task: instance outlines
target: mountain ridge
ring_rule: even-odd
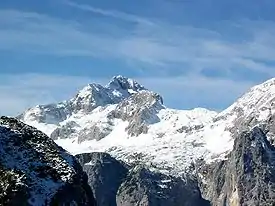
[[[275,92],[275,78],[253,87],[229,107],[219,113],[202,108],[196,108],[192,110],[178,110],[167,108],[164,104],[163,98],[159,94],[139,86],[133,87],[134,81],[119,77],[127,86],[122,86],[115,81],[111,80],[114,93],[109,90],[108,86],[96,86],[84,95],[80,95],[80,108],[69,103],[67,108],[64,103],[68,102],[35,107],[29,110],[20,116],[22,120],[44,131],[59,145],[66,149],[77,157],[88,176],[90,186],[101,206],[107,202],[111,205],[127,205],[131,206],[152,205],[174,206],[181,205],[211,205],[215,206],[230,205],[236,206],[249,205],[272,205],[275,201],[275,196],[272,190],[275,186],[274,182],[275,136],[275,112],[274,108]],[[118,169],[112,179],[108,173],[111,168]],[[95,107],[95,103],[102,103],[102,98],[107,101]],[[47,118],[48,113],[57,118]],[[79,93],[73,98],[78,100]]]
[[[37,107],[28,110],[19,117],[24,122],[40,129],[50,136],[60,145],[74,154],[93,151],[109,153],[113,156],[129,163],[140,161],[166,173],[170,170],[175,174],[182,175],[192,162],[203,157],[208,163],[226,158],[227,154],[232,150],[234,142],[234,135],[241,132],[245,126],[240,122],[250,122],[252,127],[260,123],[265,124],[273,114],[266,112],[272,109],[268,102],[273,101],[267,97],[275,95],[275,78],[253,88],[225,110],[219,113],[202,108],[196,108],[192,110],[177,110],[167,108],[163,103],[163,98],[158,94],[147,89],[135,81],[122,76],[116,76],[105,86],[99,86],[95,84],[90,84],[78,92],[76,96],[67,102],[74,102],[80,98],[80,108],[75,104],[71,104],[67,107],[62,103]],[[47,115],[53,113],[57,118],[47,123]],[[94,102],[100,102],[94,106]],[[263,110],[268,105],[268,109]],[[61,109],[56,112],[56,108]]]

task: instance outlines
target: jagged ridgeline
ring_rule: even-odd
[[[162,97],[158,94],[147,89],[134,80],[120,76],[116,76],[105,86],[90,83],[69,100],[54,104],[40,105],[29,109],[17,117],[24,122],[35,127],[44,132],[59,145],[76,155],[88,176],[88,182],[99,205],[141,205],[161,205],[165,206],[190,205],[239,206],[248,205],[257,206],[274,205],[274,147],[275,131],[274,122],[275,78],[252,88],[228,108],[219,113],[202,108],[196,108],[192,110],[178,110],[167,108]]]

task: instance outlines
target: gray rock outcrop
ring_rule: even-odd
[[[204,182],[201,186],[205,198],[210,200],[213,206],[221,206],[225,205],[234,206],[271,206],[275,205],[275,147],[271,145],[262,129],[255,127],[250,131],[246,131],[236,136],[233,151],[229,154],[228,159],[209,166],[203,166],[200,170],[201,174],[205,177]]]
[[[116,206],[116,195],[119,187],[126,176],[128,171],[127,166],[121,162],[116,160],[106,153],[85,153],[83,154],[76,155],[76,157],[82,166],[84,170],[88,176],[88,182],[92,189],[96,199],[98,206]]]
[[[129,135],[133,136],[137,136],[143,133],[147,133],[148,129],[148,124],[152,124],[160,121],[156,113],[160,110],[164,108],[163,101],[162,97],[158,94],[150,91],[144,90],[133,95],[119,103],[114,111],[111,112],[108,117],[111,118],[118,118],[130,122],[126,129]]]
[[[138,166],[131,169],[128,174],[124,181],[121,185],[118,192],[117,197],[117,206],[208,206],[209,202],[205,200],[201,197],[201,194],[196,182],[185,182],[180,178],[165,175],[158,172],[153,172],[141,166]]]

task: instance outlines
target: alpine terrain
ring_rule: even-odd
[[[40,105],[29,109],[16,118],[42,131],[58,144],[76,157],[88,176],[88,182],[98,205],[116,205],[120,206],[145,205],[159,205],[168,206],[184,205],[188,206],[199,205],[232,206],[245,205],[254,206],[275,205],[275,148],[273,144],[275,139],[275,79],[271,79],[252,88],[228,108],[219,113],[202,108],[196,108],[192,110],[178,110],[167,108],[161,95],[147,89],[134,80],[121,76],[114,76],[106,86],[90,83],[69,100],[54,104]],[[56,161],[66,161],[64,166],[75,172],[74,166],[70,165],[71,157],[61,149],[54,146],[55,150],[62,151],[61,156],[55,157]],[[5,128],[6,132],[18,133],[10,126]],[[13,168],[11,160],[4,167]],[[66,178],[72,178],[72,174],[66,174]],[[46,184],[50,187],[60,187],[56,185]],[[44,134],[34,131],[44,138]]]
[[[8,205],[19,206],[31,205],[35,206],[54,205],[96,205],[92,191],[87,182],[87,176],[83,171],[80,165],[74,157],[57,145],[43,133],[34,128],[24,124],[13,118],[1,117],[0,120],[0,205]]]

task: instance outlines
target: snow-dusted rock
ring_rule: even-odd
[[[155,93],[148,91],[141,91],[120,102],[114,110],[109,114],[108,118],[117,118],[129,122],[129,124],[126,129],[126,130],[130,136],[137,136],[143,133],[148,133],[148,125],[161,121],[157,115],[157,113],[162,109],[164,109],[162,97]]]
[[[13,118],[1,117],[0,120],[0,205],[31,205],[35,206],[56,205],[95,205],[95,201],[91,190],[87,183],[87,178],[76,159],[55,143],[43,133],[34,128],[27,125]]]
[[[41,105],[29,109],[19,116],[19,119],[21,119],[25,121],[41,123],[42,125],[43,123],[49,125],[53,124],[53,125],[57,124],[62,121],[66,120],[66,118],[72,114],[71,108],[69,107],[68,102],[65,101],[57,104]]]
[[[82,111],[83,113],[87,113],[92,111],[94,109],[99,106],[104,106],[108,104],[111,104],[116,103],[116,99],[114,98],[113,97],[108,89],[98,84],[89,84],[89,85],[83,88],[74,98],[69,101],[70,107],[71,107],[73,112],[78,113],[76,112]]]
[[[128,97],[132,94],[136,93],[140,91],[146,90],[146,88],[134,80],[119,75],[112,78],[112,79],[108,84],[106,87],[112,91],[113,95],[114,95],[122,99]]]

